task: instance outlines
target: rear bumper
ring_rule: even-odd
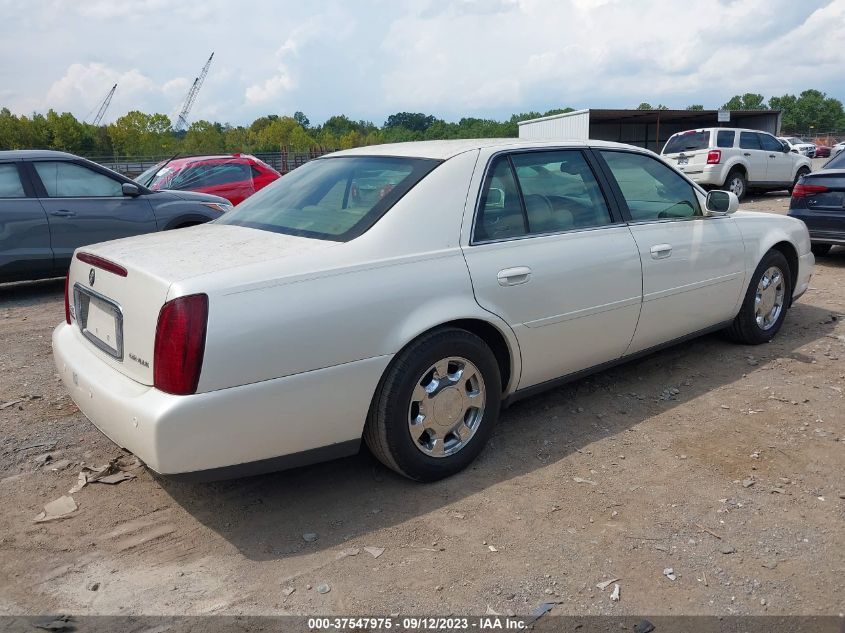
[[[112,441],[135,454],[153,470],[164,475],[191,473],[202,479],[204,471],[212,471],[212,478],[222,478],[293,466],[352,453],[357,449],[372,396],[390,357],[383,356],[267,381],[188,396],[174,396],[130,379],[109,366],[91,352],[68,324],[61,324],[53,332],[53,350],[57,369],[72,398],[89,420]]]
[[[726,175],[724,172],[723,165],[705,165],[701,167],[694,167],[695,171],[690,171],[684,170],[685,175],[695,182],[700,185],[715,186],[723,186]]]

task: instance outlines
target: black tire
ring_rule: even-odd
[[[799,168],[794,179],[792,186],[788,188],[789,193],[791,194],[795,186],[802,177],[807,175],[807,174],[811,173],[811,170],[805,166],[800,168]]]
[[[724,190],[734,192],[740,201],[745,197],[748,192],[748,185],[747,180],[743,172],[739,169],[735,168],[730,171],[723,186]]]
[[[740,310],[733,322],[725,331],[728,337],[735,342],[751,345],[756,345],[768,342],[776,335],[783,323],[791,300],[792,288],[791,273],[788,261],[783,254],[775,250],[769,250],[761,260],[752,276]],[[771,267],[776,267],[781,271],[784,287],[784,293],[782,307],[778,316],[772,324],[766,330],[758,325],[756,318],[756,301],[757,288],[764,273]]]
[[[501,381],[499,368],[494,354],[481,338],[467,331],[456,328],[442,328],[423,335],[408,346],[392,361],[376,390],[364,430],[364,440],[375,457],[388,467],[408,478],[423,482],[436,481],[461,471],[475,459],[488,440],[497,421],[501,402]],[[409,430],[409,419],[412,403],[412,394],[427,369],[439,361],[451,357],[461,357],[475,365],[482,377],[486,393],[483,412],[474,433],[458,451],[451,455],[439,457],[430,456],[418,447]]]
[[[817,257],[822,257],[828,255],[832,247],[832,244],[812,244],[811,249],[812,253]]]

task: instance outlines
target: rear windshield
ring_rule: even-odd
[[[348,241],[364,233],[406,193],[441,162],[429,159],[389,157],[336,157],[312,160],[263,189],[218,219],[216,223],[243,226],[292,235],[338,241]]]
[[[845,151],[843,151],[838,154],[832,158],[823,165],[823,169],[845,169]]]
[[[663,150],[663,154],[667,154],[708,149],[710,142],[710,130],[701,130],[699,131],[692,131],[680,133],[672,136],[666,144]]]

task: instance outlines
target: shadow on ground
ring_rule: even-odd
[[[55,298],[62,298],[64,294],[64,277],[45,280],[0,284],[0,307],[28,307],[38,305],[46,299]]]
[[[650,418],[738,380],[776,358],[790,357],[799,362],[811,363],[813,358],[797,353],[797,349],[823,338],[833,330],[836,317],[826,310],[799,302],[789,313],[781,334],[770,344],[754,347],[736,346],[714,334],[594,375],[516,404],[502,413],[499,425],[486,450],[466,472],[434,484],[415,484],[382,467],[364,448],[358,456],[279,473],[213,484],[186,483],[157,478],[164,490],[193,517],[222,536],[250,560],[275,560],[309,551],[337,547],[350,540],[365,544],[368,533],[404,522],[559,461],[594,442],[630,429]],[[679,387],[677,400],[661,401],[660,392],[667,387]],[[305,544],[301,535],[309,531],[320,534],[317,543]],[[750,353],[759,361],[759,366],[749,366]],[[560,484],[564,495],[568,478]]]

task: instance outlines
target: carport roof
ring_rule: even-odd
[[[693,110],[655,109],[647,110],[625,109],[594,109],[590,108],[517,122],[519,125],[567,117],[580,114],[589,113],[591,123],[615,121],[621,121],[641,123],[657,123],[658,117],[661,122],[678,121],[693,121],[698,120],[709,123],[716,119],[719,111],[715,109],[705,110]],[[731,118],[738,117],[767,115],[778,116],[782,110],[765,110],[730,110]]]

